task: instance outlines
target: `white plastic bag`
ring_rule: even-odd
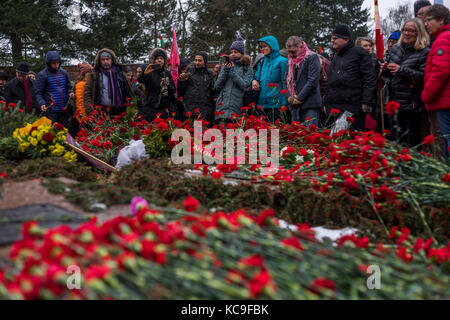
[[[141,140],[134,140],[129,143],[129,145],[121,150],[118,157],[117,162],[115,167],[119,170],[123,167],[127,165],[131,164],[135,161],[137,161],[148,158],[150,157],[146,154],[145,143]]]
[[[346,130],[350,128],[351,124],[348,120],[347,122],[347,118],[352,117],[353,115],[351,112],[345,111],[338,119],[335,123],[331,131],[330,136],[332,136],[342,130]]]

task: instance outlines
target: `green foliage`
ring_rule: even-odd
[[[23,112],[20,102],[15,106],[9,106],[5,104],[0,104],[0,138],[11,137],[15,129],[20,128],[24,126],[28,123],[32,123],[37,119],[36,115]]]
[[[0,163],[0,171],[5,172],[11,180],[21,181],[25,181],[43,177],[64,177],[75,180],[85,182],[90,181],[94,181],[96,173],[94,171],[91,167],[85,164],[77,162],[78,163],[69,163],[64,158],[57,157],[53,158],[47,158],[31,160],[25,160],[20,162],[6,161]]]
[[[154,159],[169,158],[171,154],[172,150],[168,142],[172,135],[173,130],[162,131],[154,129],[148,135],[145,139],[144,143],[146,147],[146,152],[150,157]]]

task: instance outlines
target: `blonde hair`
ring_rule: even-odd
[[[406,24],[412,22],[414,25],[417,33],[417,37],[415,42],[414,47],[417,50],[421,50],[429,46],[430,42],[430,38],[421,19],[417,18],[412,18],[414,19],[410,19],[405,22],[402,28],[402,33],[398,43],[395,45],[400,45],[402,44],[404,39],[404,35],[403,30]]]
[[[375,45],[375,44],[372,38],[368,37],[358,37],[355,42],[356,45],[358,46],[362,46],[362,41],[365,41],[370,43],[372,47]]]

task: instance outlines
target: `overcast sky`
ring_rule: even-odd
[[[412,8],[415,1],[416,0],[378,0],[379,5],[380,9],[380,14],[381,18],[384,18],[387,14],[389,9],[400,4],[406,3],[410,3],[410,4]],[[364,8],[371,8],[371,10],[370,10],[373,16],[374,0],[365,0],[364,3]],[[444,0],[444,5],[448,7],[450,7],[450,0]],[[431,3],[434,4],[434,0],[430,0]]]

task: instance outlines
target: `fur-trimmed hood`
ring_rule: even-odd
[[[154,48],[150,53],[149,58],[149,62],[150,64],[154,64],[157,57],[159,56],[163,56],[165,61],[164,68],[167,69],[168,67],[168,57],[167,53],[164,49],[158,48]]]
[[[116,54],[112,50],[107,48],[102,48],[97,54],[95,61],[94,69],[97,69],[101,67],[101,63],[100,58],[102,53],[105,52],[109,53],[112,57],[113,66],[114,65],[119,66],[118,61]]]
[[[245,66],[250,66],[252,62],[252,60],[251,56],[247,55],[243,55],[240,60],[240,63]]]

